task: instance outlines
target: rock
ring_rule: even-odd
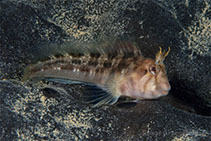
[[[22,83],[9,81],[5,80],[0,82],[1,94],[1,139],[4,140],[10,139],[11,140],[17,139],[30,140],[42,140],[40,139],[51,140],[59,139],[68,140],[169,140],[198,139],[205,140],[210,139],[210,117],[193,114],[179,110],[165,103],[157,101],[143,101],[135,106],[124,108],[127,106],[106,106],[93,109],[86,105],[73,101],[70,96],[64,93],[57,94],[56,92],[48,91],[47,94],[38,89],[27,87]],[[76,94],[80,86],[72,87],[72,94]]]
[[[176,2],[156,0],[146,1],[129,1],[125,0],[117,1],[58,1],[20,0],[16,1],[12,0],[0,1],[0,108],[0,140],[14,140],[18,139],[25,140],[56,140],[60,139],[65,140],[211,140],[210,127],[211,127],[210,68],[210,35],[209,37],[210,19],[209,14],[210,2],[197,0]],[[168,70],[168,74],[172,88],[169,95],[158,100],[146,101],[141,101],[137,104],[133,103],[125,103],[112,106],[105,106],[98,108],[92,108],[88,105],[82,104],[72,97],[81,94],[83,87],[79,85],[69,85],[40,82],[20,82],[25,66],[31,63],[30,50],[43,42],[64,42],[71,39],[80,42],[89,42],[107,38],[108,37],[127,37],[135,39],[146,57],[154,57],[159,45],[165,48],[171,46],[171,52],[165,61]]]

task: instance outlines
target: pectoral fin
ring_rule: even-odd
[[[94,105],[91,107],[97,107],[108,104],[111,105],[117,102],[117,101],[119,97],[120,96],[114,96],[109,92],[105,89],[95,85],[89,84],[90,85],[86,85],[85,92],[85,94],[83,98],[84,102],[85,103]]]
[[[107,89],[102,86],[98,86],[94,84],[85,82],[77,81],[73,81],[68,79],[52,78],[46,78],[42,80],[45,80],[58,83],[69,85],[79,84],[85,87],[86,88],[82,91],[83,93],[79,100],[77,100],[83,103],[90,104],[93,106],[91,107],[97,107],[108,104],[108,105],[112,105],[112,104],[116,103],[119,98],[119,96],[113,96]]]

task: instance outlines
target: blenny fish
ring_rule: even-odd
[[[37,63],[30,65],[26,68],[23,80],[38,78],[44,79],[55,78],[74,81],[84,83],[91,86],[91,91],[89,88],[89,94],[86,96],[90,98],[85,102],[88,103],[93,104],[93,107],[100,106],[106,104],[114,104],[118,100],[120,96],[124,96],[136,99],[155,99],[167,95],[170,89],[170,85],[168,80],[164,62],[165,57],[169,54],[170,48],[166,51],[159,50],[154,59],[144,58],[139,48],[133,43],[121,40],[115,40],[96,44],[87,45],[73,44],[69,42],[66,43],[49,45],[38,47],[35,54],[40,54],[37,56],[46,56]]]

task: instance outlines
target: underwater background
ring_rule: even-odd
[[[104,1],[96,0],[74,0],[70,1],[64,0],[0,0],[0,140],[14,140],[18,139],[25,140],[115,140],[211,140],[211,73],[210,69],[211,51],[211,31],[210,8],[211,2],[207,0],[135,0],[108,0]],[[128,38],[135,40],[145,57],[154,57],[157,51],[159,46],[166,48],[170,45],[171,51],[165,61],[168,77],[172,88],[168,96],[155,100],[147,100],[136,103],[126,102],[124,98],[120,100],[118,105],[112,106],[105,106],[98,108],[92,108],[87,105],[79,103],[75,99],[81,95],[84,88],[85,87],[79,84],[71,85],[67,83],[42,81],[35,83],[31,82],[27,83],[21,81],[24,69],[27,65],[33,62],[31,58],[30,51],[34,48],[43,43],[61,43],[73,40],[76,42],[85,43],[113,37]]]

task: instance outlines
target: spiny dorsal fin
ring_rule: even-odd
[[[130,42],[125,40],[116,39],[118,40],[108,41],[110,40],[102,42],[102,46],[99,46],[99,52],[101,52],[107,54],[115,55],[119,56],[118,55],[127,57],[128,56],[134,56],[132,57],[142,56],[142,54],[140,50],[134,42]]]
[[[121,56],[126,57],[130,56],[133,57],[142,56],[140,49],[133,42],[124,40],[117,39],[115,40],[111,40],[101,41],[89,43],[81,43],[74,41],[70,41],[62,43],[43,43],[38,46],[34,47],[31,51],[31,53],[35,61],[41,61],[46,60],[50,58],[54,58],[56,56],[64,56],[70,54],[77,54],[81,55],[90,54],[97,54],[109,56],[109,55],[116,56]]]

